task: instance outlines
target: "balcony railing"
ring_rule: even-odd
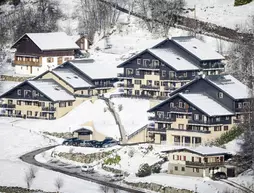
[[[159,132],[165,133],[167,129],[166,127],[164,128],[156,128],[148,127],[148,129],[147,130],[152,132],[156,132],[154,133]]]
[[[175,87],[165,86],[164,85],[164,90],[169,91],[173,91],[177,89]]]
[[[198,162],[186,161],[186,166],[193,166],[208,167],[214,167],[223,166],[224,164],[224,162],[216,162],[202,163]]]
[[[0,108],[13,109],[17,106],[14,104],[0,104]]]
[[[56,110],[56,107],[42,107],[42,111],[53,112],[57,111]]]
[[[160,122],[160,121],[165,122],[173,122],[177,120],[173,118],[163,117],[148,116],[148,120]]]
[[[13,61],[14,65],[23,65],[36,66],[40,66],[41,65],[40,62],[26,61],[21,61],[15,60]]]
[[[189,130],[183,129],[169,128],[168,130],[180,132],[192,132],[199,133],[210,134],[211,132],[212,131],[200,130]]]
[[[159,86],[145,85],[141,85],[141,88],[144,89],[154,90],[158,90],[161,88]]]
[[[124,84],[124,87],[129,88],[133,88],[134,86],[134,84]]]
[[[119,73],[118,72],[117,77],[122,78],[129,78],[129,79],[134,77],[134,74],[132,74],[126,75],[122,73]]]

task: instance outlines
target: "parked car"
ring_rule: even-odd
[[[69,138],[71,139],[67,139],[61,144],[66,145],[78,146],[84,141],[77,138]]]
[[[211,178],[214,180],[228,179],[227,178],[227,177],[226,173],[222,172],[215,172],[217,173],[213,174]]]
[[[90,165],[85,165],[81,166],[81,171],[86,172],[93,173],[94,171],[94,167]]]
[[[121,174],[116,174],[109,180],[112,181],[119,181],[124,180],[124,175],[120,173]]]
[[[86,140],[88,141],[84,141],[79,145],[82,147],[94,147],[94,144],[98,141],[94,140]]]
[[[102,146],[103,148],[112,147],[120,144],[118,143],[120,142],[113,140],[115,141],[110,141],[103,144]]]

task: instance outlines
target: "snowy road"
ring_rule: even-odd
[[[107,181],[104,177],[100,178],[97,176],[90,175],[78,173],[76,170],[57,167],[54,166],[41,163],[35,160],[35,156],[39,154],[52,148],[57,147],[55,146],[50,146],[48,147],[42,148],[28,153],[20,157],[21,160],[25,162],[39,167],[43,167],[45,169],[51,170],[57,172],[58,172],[74,177],[84,180],[96,183],[101,185],[105,185],[109,187],[114,188],[132,193],[146,193],[147,191],[136,190],[128,187],[108,182]]]

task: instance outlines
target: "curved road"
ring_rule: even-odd
[[[39,162],[35,160],[35,156],[39,154],[52,148],[57,147],[55,146],[51,146],[47,147],[36,150],[33,151],[21,156],[20,159],[25,162],[39,167],[43,167],[43,168],[57,172],[58,172],[74,177],[84,180],[92,182],[97,184],[104,185],[109,187],[114,188],[128,192],[133,193],[146,193],[149,191],[143,191],[134,189],[116,184],[108,182],[104,180],[96,178],[94,178],[88,175],[85,176],[80,174],[76,172],[71,172],[65,169],[60,168],[49,165],[42,163]]]

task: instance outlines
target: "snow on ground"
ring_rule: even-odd
[[[110,137],[119,138],[120,136],[119,130],[112,115],[108,110],[105,113],[104,110],[107,107],[104,101],[100,100],[96,100],[93,104],[90,100],[84,102],[75,108],[63,117],[59,119],[55,120],[40,120],[22,119],[4,118],[0,118],[0,122],[9,122],[16,121],[12,124],[25,128],[29,128],[35,131],[61,132],[71,132],[79,128],[83,124],[90,121],[93,121],[96,131]]]
[[[236,154],[237,153],[240,151],[240,145],[242,142],[242,141],[241,137],[238,138],[233,140],[226,144],[225,143],[225,148],[230,151]]]
[[[12,186],[27,187],[24,179],[25,173],[28,169],[29,165],[21,161],[18,157],[35,149],[54,144],[53,142],[32,131],[15,126],[8,123],[0,123],[0,138],[1,136],[0,145],[2,148],[0,152],[0,186]],[[56,191],[54,183],[55,179],[59,177],[63,179],[64,183],[64,186],[61,192],[65,193],[76,192],[74,193],[95,192],[100,192],[98,185],[71,177],[55,172],[50,171],[42,168],[38,168],[38,172],[36,177],[33,182],[31,188],[34,189],[40,189],[46,191]]]
[[[113,98],[111,101],[116,105],[114,106],[116,110],[119,114],[121,120],[125,130],[127,133],[127,135],[129,135],[146,125],[148,122],[147,113],[147,109],[148,111],[150,107],[150,103],[149,100],[141,99],[120,98],[119,98]],[[122,105],[122,109],[119,113],[119,105]]]
[[[213,23],[221,26],[228,27],[236,30],[236,26],[245,26],[249,19],[250,20],[252,15],[253,15],[254,6],[254,2],[241,6],[234,7],[234,0],[186,0],[187,6],[185,7],[193,9],[196,6],[196,18],[200,20]],[[184,15],[194,18],[195,16],[195,15],[194,11],[189,11],[189,13]]]

